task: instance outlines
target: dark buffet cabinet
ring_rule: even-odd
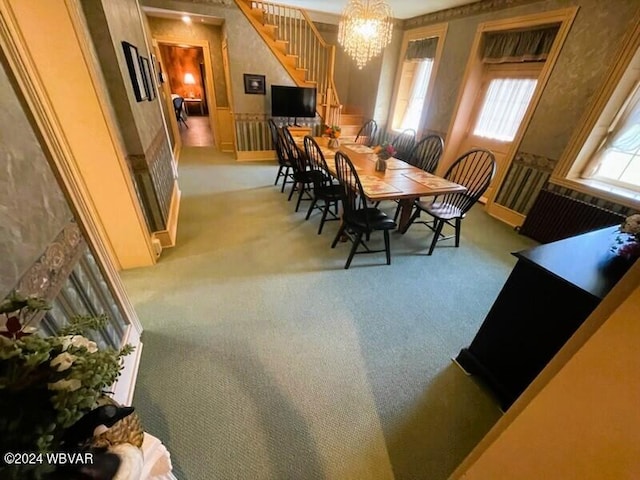
[[[631,264],[615,257],[611,250],[619,228],[614,226],[521,251],[513,254],[518,260],[495,302],[469,347],[461,350],[455,361],[468,373],[477,376],[495,393],[504,411],[508,409],[584,321],[624,274]]]

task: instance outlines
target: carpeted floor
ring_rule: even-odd
[[[182,195],[177,247],[165,251],[156,267],[123,271],[124,282],[145,329],[143,355],[134,403],[147,430],[163,440],[170,451],[178,479],[404,480],[445,479],[501,415],[497,405],[483,388],[453,365],[451,358],[472,339],[515,262],[510,253],[535,244],[476,208],[464,222],[460,249],[440,244],[432,257],[425,256],[430,234],[418,224],[404,236],[392,233],[392,266],[384,265],[384,254],[357,256],[348,272],[343,269],[350,244],[344,243],[329,249],[338,222],[328,222],[322,235],[316,235],[319,213],[305,222],[303,209],[298,213],[273,184],[276,168],[272,163],[239,163],[208,148],[185,148],[179,166]]]

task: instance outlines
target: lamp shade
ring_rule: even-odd
[[[184,76],[184,84],[189,85],[195,85],[196,83],[194,76],[192,73],[186,73]]]

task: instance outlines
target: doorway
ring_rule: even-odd
[[[206,87],[207,76],[204,61],[204,52],[203,47],[183,44],[173,45],[159,42],[159,48],[166,75],[166,83],[169,89],[176,116],[178,129],[183,146],[209,147],[215,145],[212,125],[209,116],[210,108]]]

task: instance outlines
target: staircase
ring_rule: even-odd
[[[317,91],[317,111],[325,124],[334,125],[342,125],[341,112],[342,107],[335,89],[334,79],[335,47],[325,42],[304,10],[293,7],[260,1],[248,0],[234,0],[239,7],[298,86],[303,87],[315,87]]]

